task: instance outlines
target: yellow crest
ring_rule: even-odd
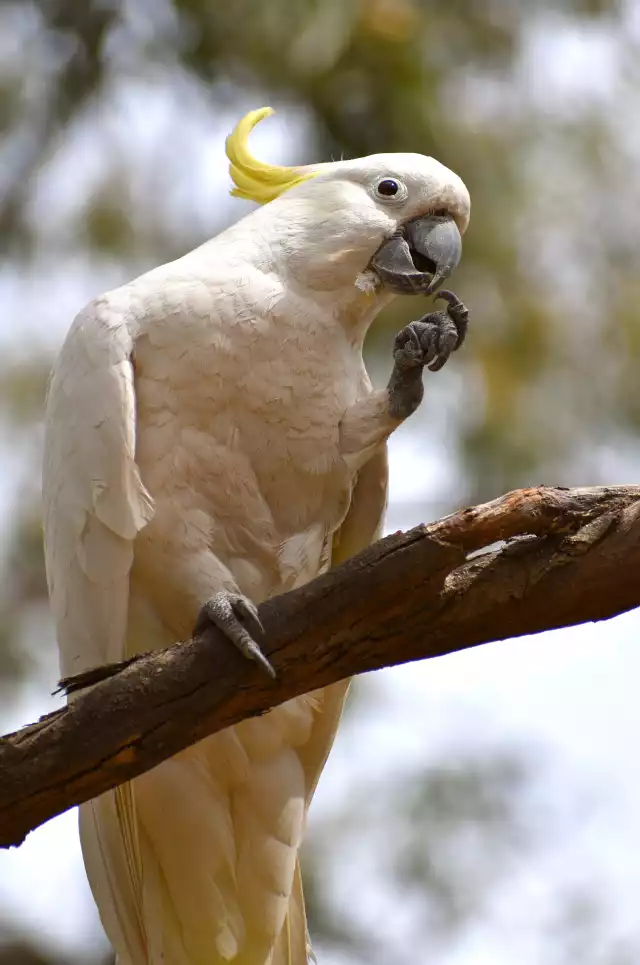
[[[248,137],[255,126],[264,118],[274,113],[269,106],[248,113],[240,122],[226,140],[226,153],[230,163],[230,175],[235,185],[230,193],[235,196],[255,201],[262,204],[272,201],[287,190],[298,184],[315,176],[314,172],[305,172],[301,169],[286,167],[264,163],[253,157],[248,148]]]

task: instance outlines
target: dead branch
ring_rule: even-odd
[[[611,617],[640,605],[640,486],[573,489],[539,488],[516,491],[489,503],[463,510],[427,526],[389,536],[351,560],[300,589],[260,605],[260,615],[266,630],[264,648],[279,676],[273,683],[220,637],[190,640],[67,683],[71,689],[94,682],[92,689],[77,695],[70,705],[0,740],[0,846],[20,845],[29,831],[61,812],[142,773],[191,744],[246,717],[260,714],[288,699],[352,675],[451,652],[492,641]]]

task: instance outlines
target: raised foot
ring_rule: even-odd
[[[394,360],[400,365],[404,364],[410,367],[428,367],[430,371],[437,371],[442,368],[449,358],[452,352],[460,348],[467,334],[468,322],[468,311],[465,306],[455,294],[449,290],[442,290],[435,298],[445,300],[448,304],[446,310],[428,313],[418,320],[410,323],[397,334],[394,347]]]
[[[429,313],[405,326],[396,336],[393,353],[394,367],[388,387],[389,399],[389,411],[394,418],[403,419],[415,411],[423,396],[422,371],[425,366],[432,372],[440,370],[448,360],[452,352],[460,348],[466,336],[468,325],[468,310],[456,295],[449,290],[442,290],[435,298],[447,301],[447,310]]]
[[[275,670],[260,648],[247,628],[246,623],[261,634],[264,630],[255,605],[245,595],[221,590],[208,600],[201,609],[194,628],[194,636],[201,635],[212,625],[218,628],[240,651],[245,657],[258,663],[271,678],[276,678]]]

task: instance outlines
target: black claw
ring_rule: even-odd
[[[431,320],[425,319],[420,339],[420,343],[422,348],[422,355],[421,364],[424,366],[433,360],[438,355],[438,325]]]
[[[422,361],[423,351],[419,329],[416,323],[410,323],[397,334],[394,344],[394,349],[393,353],[396,363],[402,367],[414,367],[423,365]]]
[[[445,365],[449,358],[449,353],[442,353],[430,364],[426,367],[432,372],[436,372],[442,369],[444,365]]]
[[[451,308],[460,306],[464,307],[463,304],[453,291],[446,289],[441,289],[435,296],[434,300],[439,300],[437,299],[445,300]]]
[[[455,351],[459,349],[463,343],[467,334],[469,317],[469,311],[461,300],[450,290],[442,290],[436,295],[436,299],[441,299],[446,301],[448,305],[447,310],[447,314],[454,324],[457,331],[457,343],[453,350]]]

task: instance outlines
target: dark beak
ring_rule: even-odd
[[[455,222],[451,217],[430,215],[415,219],[405,224],[389,239],[383,243],[374,256],[370,264],[386,287],[400,294],[432,294],[448,278],[459,263],[462,253],[462,238]]]

